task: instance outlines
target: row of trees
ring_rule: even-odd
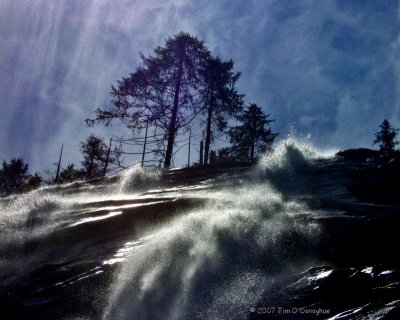
[[[276,135],[270,131],[270,129],[265,130],[265,126],[272,122],[261,111],[256,105],[252,105],[245,110],[239,118],[241,124],[229,129],[228,133],[232,146],[227,148],[223,148],[218,151],[217,155],[215,151],[210,151],[210,162],[230,160],[246,161],[255,159],[259,153],[267,151]],[[52,174],[48,183],[56,182],[61,183],[69,182],[80,179],[91,179],[101,177],[111,170],[121,167],[121,152],[119,148],[111,149],[111,140],[108,146],[101,138],[91,135],[83,142],[81,142],[81,150],[83,158],[80,168],[75,168],[75,164],[69,164],[57,174]],[[21,158],[15,158],[9,162],[3,161],[0,171],[0,196],[29,191],[40,186],[44,179],[38,173],[32,174],[29,173],[28,166]],[[382,154],[391,154],[397,151],[395,148],[399,143],[396,139],[399,129],[395,129],[390,125],[389,121],[385,119],[380,126],[380,130],[375,135],[374,144],[379,144],[379,149]]]
[[[153,54],[146,57],[141,53],[141,64],[127,77],[121,79],[111,90],[111,105],[95,111],[95,118],[86,120],[89,127],[101,123],[107,126],[114,120],[118,120],[133,133],[131,139],[119,139],[121,144],[134,144],[143,146],[144,153],[152,153],[164,162],[164,167],[170,167],[178,135],[185,135],[195,123],[203,128],[204,150],[204,158],[200,162],[208,165],[210,158],[210,146],[217,135],[221,133],[228,133],[232,147],[221,150],[221,157],[253,162],[259,152],[270,149],[277,134],[272,132],[268,125],[273,121],[255,104],[245,107],[242,93],[238,93],[236,84],[241,74],[234,71],[234,64],[232,60],[225,61],[218,57],[213,57],[204,42],[189,34],[182,32],[165,40],[165,46],[156,48]],[[229,121],[242,124],[229,128]]]
[[[50,179],[60,183],[70,182],[76,180],[88,180],[102,177],[111,171],[121,167],[121,154],[119,148],[115,147],[112,150],[111,139],[108,146],[103,139],[92,134],[83,142],[81,142],[80,150],[84,159],[80,163],[82,167],[78,168],[72,163],[68,164],[66,168],[60,170],[61,154],[60,155],[60,159],[55,176]]]
[[[91,134],[81,145],[80,149],[84,160],[80,162],[81,166],[77,167],[71,163],[67,165],[67,167],[62,169],[60,165],[62,152],[61,151],[59,164],[55,163],[57,167],[57,171],[47,171],[49,178],[48,183],[62,183],[71,182],[77,180],[92,179],[102,177],[107,173],[115,169],[120,167],[120,153],[118,148],[111,149],[111,141],[108,147],[101,138]],[[37,172],[33,175],[29,173],[29,165],[21,158],[10,159],[10,162],[3,161],[2,167],[0,170],[0,196],[6,196],[15,193],[27,192],[40,186],[44,180]]]

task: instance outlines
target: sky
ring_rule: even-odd
[[[224,59],[233,59],[236,70],[242,73],[237,87],[247,103],[256,103],[275,120],[271,127],[283,137],[290,132],[309,138],[317,147],[339,149],[355,147],[371,147],[377,127],[386,117],[394,127],[400,127],[399,89],[400,61],[400,10],[398,1],[338,0],[204,0],[200,1],[178,0],[0,0],[0,161],[22,156],[29,163],[31,171],[53,169],[62,143],[64,147],[63,165],[81,162],[80,143],[93,132],[107,140],[113,134],[121,134],[125,131],[115,123],[111,129],[101,126],[91,129],[85,126],[84,119],[93,117],[95,109],[108,104],[111,85],[134,70],[140,62],[139,53],[149,55],[156,46],[163,45],[166,38],[181,31],[188,32],[202,39],[214,55],[219,55]],[[175,162],[188,157],[183,147]]]

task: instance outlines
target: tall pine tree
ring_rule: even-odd
[[[147,127],[156,131],[155,136],[159,137],[160,141],[159,145],[161,149],[166,143],[166,148],[158,151],[164,159],[164,167],[170,167],[173,154],[175,139],[180,130],[185,132],[194,118],[201,112],[202,103],[199,92],[200,88],[203,83],[202,78],[210,54],[203,42],[190,34],[181,32],[173,37],[166,39],[165,46],[156,48],[153,55],[146,57],[141,54],[141,65],[127,77],[117,82],[117,86],[112,86],[112,106],[107,110],[97,109],[95,120],[87,120],[88,124],[98,121],[108,123],[113,119],[119,119],[130,129],[140,131]]]
[[[232,146],[232,153],[235,159],[242,161],[247,161],[254,162],[259,154],[271,149],[272,144],[278,133],[273,133],[269,124],[275,120],[268,119],[270,115],[265,115],[261,109],[256,104],[252,104],[241,114],[237,118],[242,124],[234,127],[229,130],[229,135]]]
[[[103,169],[107,152],[107,146],[102,139],[92,134],[87,139],[85,142],[81,142],[81,151],[84,157],[84,161],[81,162],[84,169],[85,174],[87,179],[95,178],[103,176]]]
[[[243,96],[237,93],[236,83],[240,76],[240,73],[233,72],[233,66],[234,64],[232,60],[227,61],[223,61],[218,57],[216,58],[210,57],[204,75],[205,86],[202,93],[204,98],[205,104],[204,112],[206,115],[205,126],[206,124],[205,133],[204,164],[209,164],[210,145],[214,137],[217,132],[223,132],[227,126],[227,117],[236,115],[243,109]]]

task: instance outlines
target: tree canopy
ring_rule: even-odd
[[[227,117],[236,115],[243,109],[243,95],[238,94],[236,87],[236,83],[240,76],[240,73],[232,71],[234,64],[232,60],[227,61],[223,61],[218,57],[216,58],[210,57],[204,75],[205,86],[202,91],[205,106],[204,111],[206,118],[204,158],[204,164],[207,165],[209,161],[209,155],[210,145],[213,140],[214,136],[217,132],[223,132],[227,127]]]
[[[230,141],[232,145],[231,150],[235,159],[242,161],[249,161],[254,162],[258,155],[266,151],[270,150],[274,140],[278,134],[272,132],[269,124],[275,120],[269,119],[269,114],[265,115],[261,109],[255,104],[251,104],[244,112],[237,117],[237,120],[243,124],[230,128],[229,133]]]
[[[85,174],[88,179],[92,178],[101,177],[103,176],[104,169],[104,165],[108,149],[107,146],[102,139],[92,134],[87,138],[85,142],[81,142],[81,151],[83,155],[84,159],[81,163],[84,169]],[[72,171],[73,167],[69,169]]]
[[[30,175],[28,171],[29,166],[24,161],[22,158],[15,158],[10,160],[10,162],[3,161],[2,166],[0,170],[0,196],[6,196],[14,193],[18,193],[25,192],[40,186],[42,182],[41,176],[37,173]]]
[[[95,121],[105,122],[107,124],[113,119],[119,119],[129,128],[138,132],[148,126],[152,127],[158,132],[154,135],[159,139],[160,154],[164,160],[164,167],[170,167],[175,138],[179,130],[187,130],[190,123],[201,111],[201,99],[199,90],[202,83],[201,79],[209,54],[204,42],[189,34],[181,32],[173,37],[166,39],[165,46],[156,48],[153,55],[146,57],[141,54],[141,63],[137,69],[127,77],[117,81],[117,85],[112,87],[112,106],[105,110],[97,109]],[[88,125],[93,124],[93,120],[88,120]]]
[[[27,182],[28,178],[28,164],[25,164],[21,158],[17,158],[15,159],[11,159],[10,164],[3,160],[2,168],[0,171],[0,188],[3,195],[7,195],[16,192],[22,192]]]

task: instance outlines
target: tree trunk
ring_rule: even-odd
[[[183,53],[181,53],[179,61],[179,66],[177,79],[175,87],[174,105],[173,106],[171,118],[168,129],[168,139],[165,159],[164,166],[165,168],[169,168],[171,164],[171,160],[173,152],[174,141],[176,132],[176,120],[178,112],[179,95],[180,91],[181,81],[183,69]]]
[[[146,150],[147,141],[148,127],[148,119],[146,123],[145,137],[143,149],[141,162],[141,166],[144,167],[144,163]]]
[[[62,142],[62,146],[61,148],[59,160],[57,168],[56,176],[55,181],[57,183],[59,179],[60,169],[61,162],[62,158],[63,148],[63,144]]]
[[[212,121],[213,103],[211,98],[208,110],[207,120],[206,137],[205,141],[204,160],[204,165],[206,165],[208,164],[209,156],[209,150],[211,139],[211,125]]]
[[[190,158],[191,154],[190,156],[191,150],[191,128],[189,128],[189,136],[188,151],[188,165],[186,166],[190,167]]]
[[[89,165],[87,174],[89,179],[92,177],[93,165],[94,159],[94,155],[92,155],[90,160],[90,164]]]
[[[199,162],[200,166],[203,165],[203,140],[201,140],[200,145],[200,157]]]

